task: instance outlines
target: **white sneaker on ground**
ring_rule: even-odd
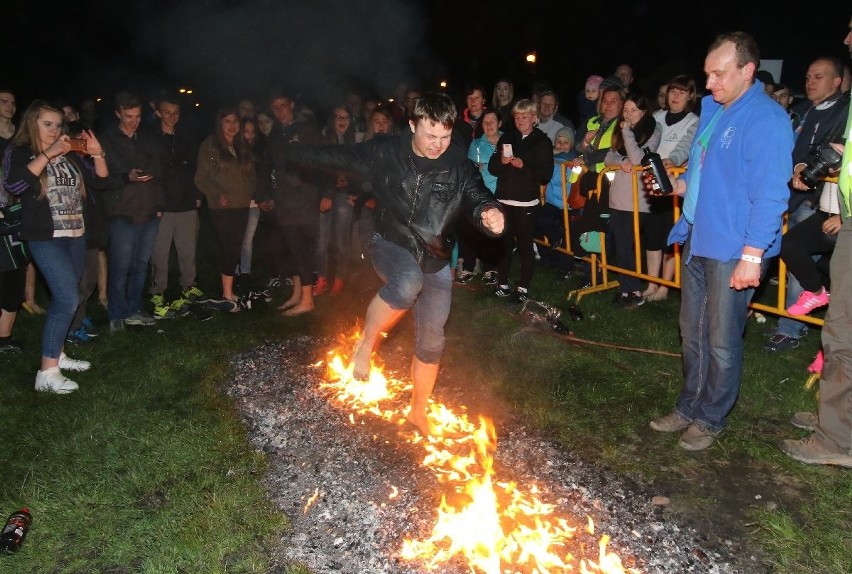
[[[37,372],[35,384],[35,390],[41,392],[45,392],[57,394],[68,394],[74,391],[78,390],[79,386],[75,382],[68,379],[60,372],[59,367],[55,367],[45,370],[41,370]]]
[[[78,372],[88,371],[91,367],[91,363],[89,361],[73,359],[69,357],[63,352],[60,355],[58,365],[60,369]]]

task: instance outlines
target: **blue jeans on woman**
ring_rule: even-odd
[[[333,239],[335,252],[335,271],[334,276],[339,279],[345,279],[348,273],[351,256],[351,230],[353,215],[353,207],[349,202],[347,194],[336,192],[333,198],[332,208],[328,211],[320,214],[316,258],[316,271],[319,276],[325,277],[329,276],[329,248]]]
[[[249,206],[249,213],[244,236],[241,248],[240,262],[235,271],[235,275],[245,274],[249,276],[252,272],[253,243],[260,217],[260,208],[256,206]]]
[[[382,300],[396,310],[411,309],[415,327],[415,357],[424,363],[433,364],[440,362],[445,343],[444,328],[451,308],[452,278],[449,263],[436,273],[424,273],[413,255],[406,249],[384,239],[375,233],[368,246],[375,270],[385,283],[378,293]]]
[[[727,418],[737,399],[741,383],[744,348],[743,336],[747,318],[748,305],[755,289],[736,290],[730,287],[731,274],[740,262],[738,258],[725,262],[705,257],[691,256],[691,233],[684,245],[681,265],[682,291],[680,318],[684,372],[684,384],[674,409],[682,416],[698,423],[712,431],[719,432],[724,429]]]
[[[86,240],[84,236],[78,237],[63,237],[42,241],[28,241],[28,247],[35,263],[45,280],[50,292],[50,302],[42,338],[42,356],[58,360],[62,351],[68,331],[79,303],[79,295],[78,286],[84,269],[86,253]]]

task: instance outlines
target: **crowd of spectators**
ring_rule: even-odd
[[[162,92],[149,103],[137,94],[121,91],[114,96],[114,117],[96,119],[87,100],[76,107],[64,102],[33,101],[18,118],[14,90],[0,87],[0,144],[3,158],[0,203],[8,224],[16,216],[22,224],[5,227],[0,267],[0,353],[22,350],[12,331],[17,311],[44,312],[34,299],[36,269],[44,279],[49,297],[36,390],[70,393],[78,386],[61,372],[88,369],[89,363],[67,357],[64,343],[86,343],[98,334],[85,309],[95,292],[108,309],[109,333],[192,314],[206,320],[212,311],[239,313],[259,298],[269,299],[267,288],[287,284],[293,289],[278,310],[284,318],[312,312],[320,298],[341,295],[349,284],[352,264],[361,260],[385,208],[373,195],[369,181],[348,172],[316,169],[290,161],[295,149],[315,145],[356,146],[373,139],[413,132],[412,112],[426,91],[401,83],[389,100],[351,91],[326,110],[315,110],[290,92],[277,90],[258,102],[248,98],[220,107],[202,130],[182,121],[183,99]],[[584,254],[576,238],[582,231],[606,231],[608,240],[602,247],[620,267],[671,280],[674,275],[673,249],[665,244],[674,220],[672,199],[634,193],[635,174],[645,152],[659,152],[667,168],[687,167],[701,112],[696,81],[688,75],[678,74],[647,95],[636,87],[631,66],[621,63],[608,75],[591,75],[576,93],[576,107],[568,117],[552,84],[537,81],[526,94],[517,93],[513,80],[503,77],[492,85],[468,83],[452,131],[452,145],[462,148],[506,216],[506,230],[499,239],[485,236],[463,218],[450,238],[459,254],[451,269],[456,283],[468,283],[478,275],[494,296],[528,300],[536,264],[556,267],[563,278],[574,273],[574,258],[553,249],[564,244],[563,211],[576,225],[571,247],[579,255]],[[841,224],[836,185],[802,181],[808,155],[846,115],[849,103],[848,66],[833,58],[819,57],[807,70],[804,98],[795,101],[789,88],[761,71],[754,82],[775,99],[789,117],[795,144],[789,187],[788,226],[781,254],[790,270],[789,315],[804,315],[829,303],[828,262]],[[613,304],[626,310],[668,297],[667,287],[624,274]],[[216,237],[216,279],[197,276],[198,233],[204,217]],[[779,353],[796,346],[806,327],[792,318],[783,318],[765,351]],[[252,274],[255,242],[264,242],[268,275],[261,281]],[[562,188],[575,186],[586,205],[564,205]],[[178,282],[168,285],[171,250],[177,253]],[[516,282],[510,270],[516,253],[521,263]],[[535,238],[546,238],[550,248],[537,248]],[[263,235],[258,234],[259,221],[268,222]]]

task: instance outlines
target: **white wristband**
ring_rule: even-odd
[[[741,260],[753,263],[758,263],[759,265],[762,261],[761,257],[745,254],[741,254]]]

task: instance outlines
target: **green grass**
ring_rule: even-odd
[[[69,396],[38,395],[31,390],[37,359],[38,318],[23,317],[15,333],[37,333],[26,337],[28,350],[23,356],[1,358],[4,377],[0,408],[8,433],[2,447],[0,506],[5,510],[26,504],[31,508],[35,522],[19,555],[0,560],[0,572],[265,572],[270,538],[286,527],[286,520],[269,505],[257,480],[266,467],[263,457],[250,449],[228,403],[217,389],[228,373],[227,362],[232,353],[259,340],[246,318],[219,316],[207,324],[189,319],[101,338],[75,353],[93,361],[92,371],[74,376],[82,390]],[[236,329],[227,329],[226,321],[241,325]]]
[[[27,346],[23,356],[0,355],[0,410],[7,438],[0,446],[0,512],[7,514],[25,504],[31,508],[35,523],[23,548],[15,557],[0,557],[0,572],[64,573],[269,572],[270,548],[288,528],[287,519],[272,507],[259,483],[266,461],[247,444],[245,434],[220,386],[230,377],[229,361],[235,354],[267,340],[278,340],[304,333],[323,335],[348,331],[362,314],[375,285],[364,284],[335,301],[324,297],[313,316],[284,321],[268,308],[235,315],[217,314],[205,324],[188,317],[101,338],[71,353],[94,362],[92,371],[74,376],[81,391],[67,396],[43,396],[32,391],[43,319],[22,313],[14,334]],[[760,350],[773,325],[749,322],[743,388],[728,429],[708,451],[690,455],[676,446],[677,437],[648,431],[647,421],[670,410],[682,382],[679,358],[569,343],[525,328],[507,305],[482,292],[457,287],[447,331],[448,343],[436,394],[454,385],[482,411],[509,408],[527,424],[604,468],[654,485],[673,499],[670,511],[676,519],[716,518],[712,523],[771,560],[780,574],[852,572],[852,474],[843,470],[804,466],[785,457],[775,446],[780,439],[804,435],[787,423],[792,411],[815,408],[815,393],[804,390],[805,368],[818,348],[818,330],[808,335],[801,347],[778,357]],[[586,320],[570,324],[579,338],[678,353],[677,292],[664,302],[629,311],[615,310],[609,291],[582,299]],[[561,286],[549,270],[538,270],[531,290],[535,297],[565,306],[565,294],[580,281]],[[379,353],[385,360],[411,357],[411,322],[405,319]],[[215,271],[201,269],[202,286],[213,291]],[[92,302],[93,316],[103,324],[105,312]],[[310,570],[293,564],[287,574],[307,574]],[[754,503],[754,493],[778,506]]]

